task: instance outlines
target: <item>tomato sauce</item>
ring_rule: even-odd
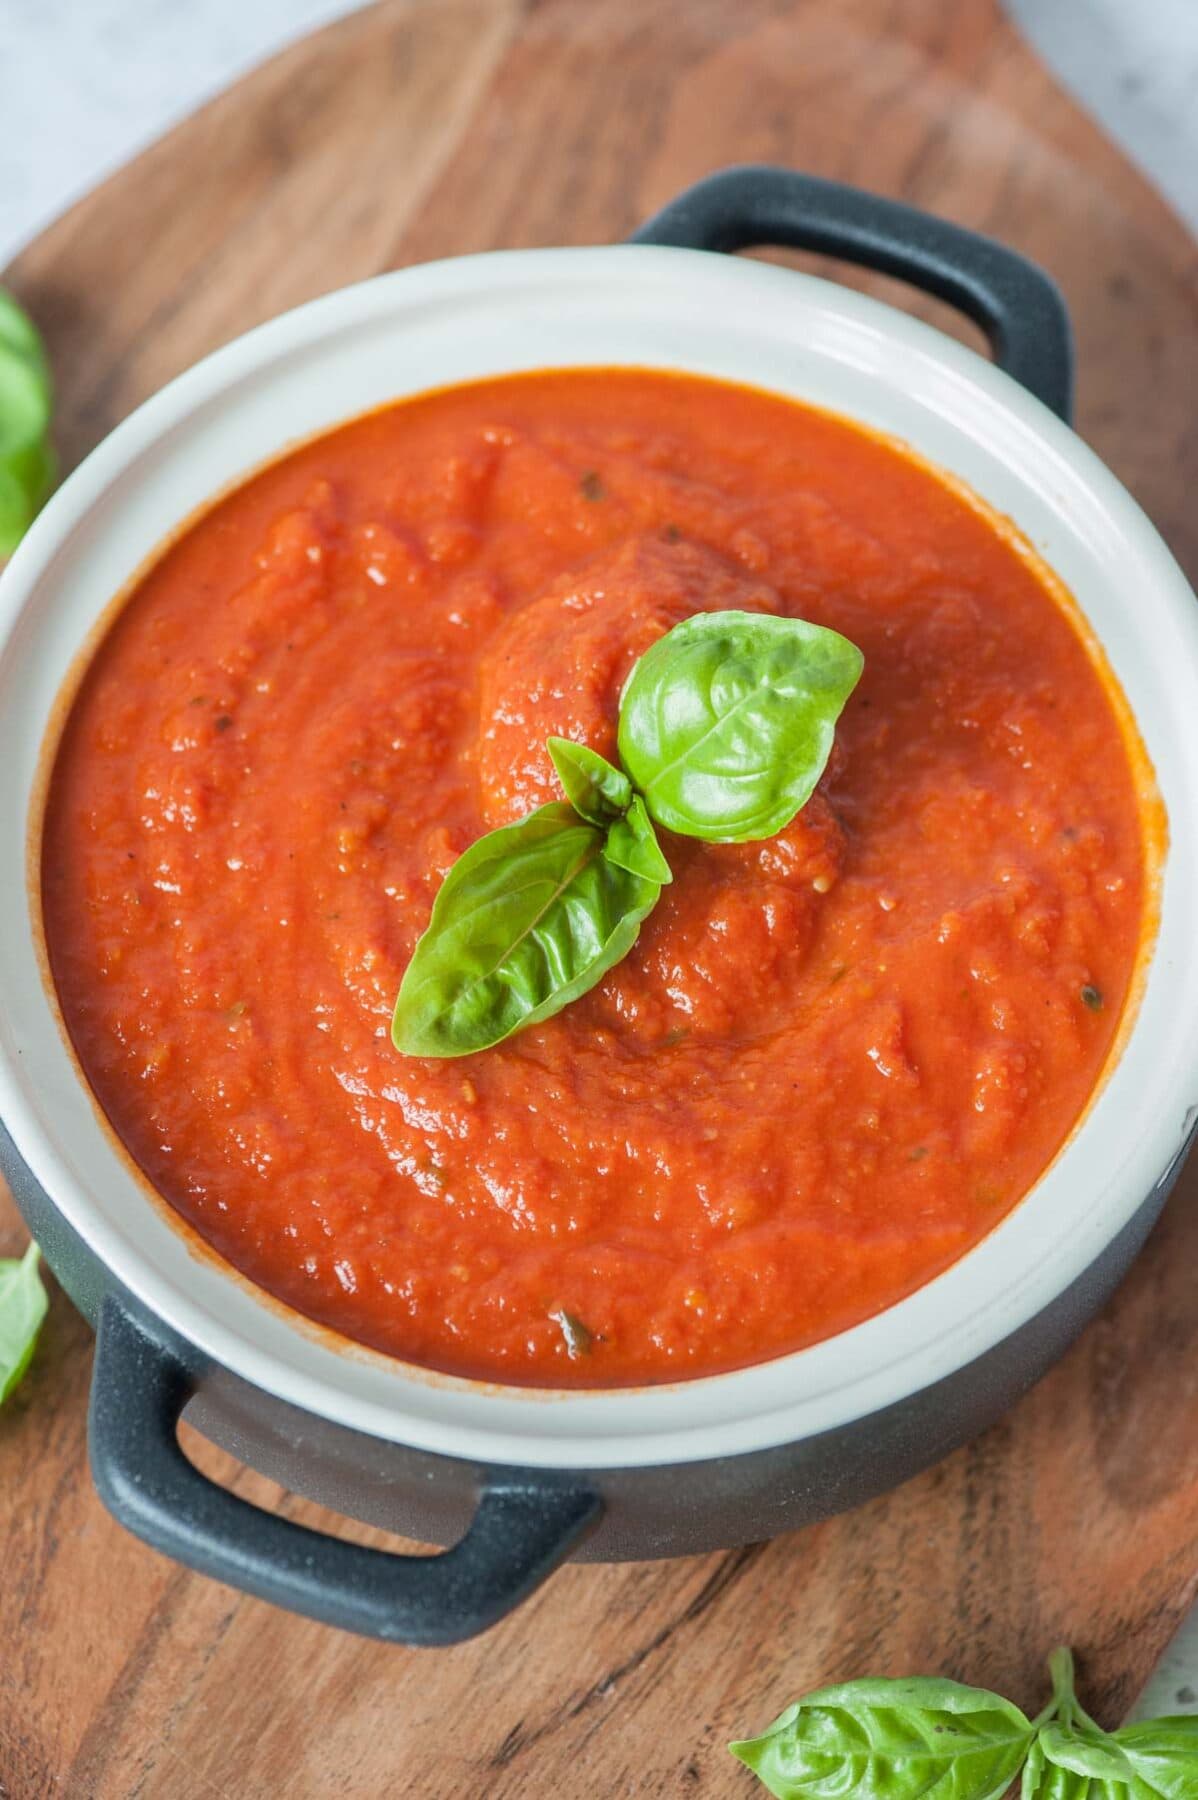
[[[110,1122],[154,1187],[228,1262],[303,1314],[369,1346],[445,1371],[517,1383],[614,1386],[711,1374],[808,1345],[890,1306],[977,1244],[1039,1177],[1085,1108],[1113,1044],[1144,931],[1150,879],[1137,772],[1105,681],[1045,570],[1000,522],[913,457],[845,421],[750,389],[640,370],[539,373],[437,392],[368,415],[291,453],[212,506],[141,579],[100,645],[69,711],[48,790],[41,871],[52,977],[82,1066]],[[866,667],[817,795],[777,839],[722,847],[662,836],[675,876],[626,961],[555,1019],[463,1061],[406,1060],[388,1040],[392,1002],[444,872],[480,833],[558,795],[543,740],[553,732],[613,753],[617,698],[632,663],[663,631],[705,607],[787,612],[835,627],[863,648]]]

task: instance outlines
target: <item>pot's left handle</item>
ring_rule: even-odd
[[[101,1498],[120,1523],[153,1547],[210,1576],[306,1616],[374,1638],[409,1645],[442,1645],[462,1641],[490,1627],[522,1601],[546,1578],[597,1521],[602,1503],[586,1486],[560,1485],[531,1471],[483,1487],[476,1513],[464,1537],[449,1550],[432,1556],[400,1555],[345,1542],[257,1508],[208,1479],[185,1457],[176,1437],[179,1420],[196,1382],[182,1358],[157,1339],[117,1297],[107,1297],[100,1313],[89,1417],[89,1446],[93,1476]]]

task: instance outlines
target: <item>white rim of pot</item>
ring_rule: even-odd
[[[996,368],[926,325],[856,293],[773,265],[657,246],[493,253],[408,269],[339,291],[273,320],[208,357],[138,409],[85,460],[40,515],[0,581],[0,1065],[0,1112],[21,1156],[68,1223],[125,1286],[188,1341],[262,1390],[334,1422],[420,1449],[494,1463],[601,1468],[697,1460],[766,1448],[840,1427],[950,1376],[1035,1317],[1084,1273],[1140,1207],[1180,1149],[1198,1092],[1198,1000],[1189,922],[1198,914],[1198,605],[1153,526],[1107,469],[1064,424]],[[280,420],[273,455],[298,434],[287,403],[316,365],[352,379],[372,346],[384,371],[376,402],[451,380],[498,374],[528,367],[629,362],[749,381],[897,432],[1017,519],[1077,594],[1135,710],[1169,810],[1171,839],[1162,888],[1160,929],[1133,1030],[1084,1121],[1049,1171],[989,1236],[940,1276],[877,1317],[808,1349],[736,1372],[636,1390],[548,1391],[469,1382],[401,1364],[315,1330],[211,1257],[194,1257],[105,1136],[66,1048],[40,974],[23,864],[37,754],[49,720],[47,652],[72,559],[120,543],[122,524],[173,465],[194,475],[224,433],[228,482],[264,460],[255,445],[274,405]],[[128,532],[126,577],[191,508],[182,506],[152,532]],[[1134,596],[1102,626],[1091,610],[1090,586]],[[433,374],[418,377],[427,341],[443,346]],[[487,346],[514,319],[508,359]],[[94,592],[93,620],[122,583]],[[311,430],[366,409],[351,401]],[[598,355],[568,354],[582,341],[605,346]],[[463,374],[443,372],[448,342]],[[222,484],[208,476],[193,505]]]

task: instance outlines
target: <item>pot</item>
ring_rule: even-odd
[[[713,176],[677,199],[624,246],[494,253],[400,271],[324,297],[229,344],[150,400],[98,447],[45,508],[0,582],[0,1162],[54,1272],[98,1330],[89,1425],[92,1470],[104,1504],[135,1534],[182,1562],[291,1609],[378,1638],[431,1645],[470,1637],[509,1611],[565,1558],[625,1559],[691,1553],[762,1539],[849,1507],[913,1474],[988,1424],[1056,1359],[1121,1278],[1157,1215],[1191,1140],[1198,1098],[1198,1001],[1191,923],[1197,914],[1198,610],[1182,575],[1141,510],[1069,427],[1070,331],[1060,296],[1042,273],[1002,246],[898,204],[778,169],[744,167]],[[657,365],[754,383],[834,409],[907,441],[1013,518],[1070,587],[1127,695],[1156,773],[1171,827],[1155,949],[1123,1051],[1070,1142],[1023,1202],[952,1268],[883,1314],[815,1347],[731,1374],[632,1391],[550,1393],[449,1379],[319,1333],[189,1241],[179,1221],[152,1198],[103,1123],[65,1041],[46,979],[35,894],[42,754],[64,684],[107,604],[171,529],[221,487],[302,438],[393,396],[504,371],[584,363]],[[258,1510],[209,1481],[181,1453],[176,1428],[182,1415],[244,1462],[345,1514],[453,1548],[431,1559],[365,1549]],[[899,311],[810,276],[717,253],[768,243],[824,251],[903,278],[967,311],[991,338],[997,367]]]

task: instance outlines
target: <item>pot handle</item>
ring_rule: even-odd
[[[634,234],[631,242],[727,252],[770,244],[819,252],[901,278],[955,306],[984,330],[999,366],[1067,423],[1072,415],[1072,336],[1067,307],[1055,283],[1038,266],[997,241],[903,203],[835,182],[768,165],[743,165],[714,173],[678,195]]]
[[[342,1541],[253,1506],[204,1476],[184,1455],[177,1438],[178,1421],[197,1384],[192,1369],[111,1294],[100,1311],[89,1415],[89,1450],[94,1482],[105,1505],[121,1524],[146,1543],[196,1570],[298,1613],[373,1638],[410,1645],[443,1645],[465,1640],[497,1622],[536,1589],[594,1524],[602,1508],[598,1495],[581,1485],[559,1486],[536,1472],[516,1470],[486,1483],[467,1534],[449,1550],[433,1556],[401,1555]]]

